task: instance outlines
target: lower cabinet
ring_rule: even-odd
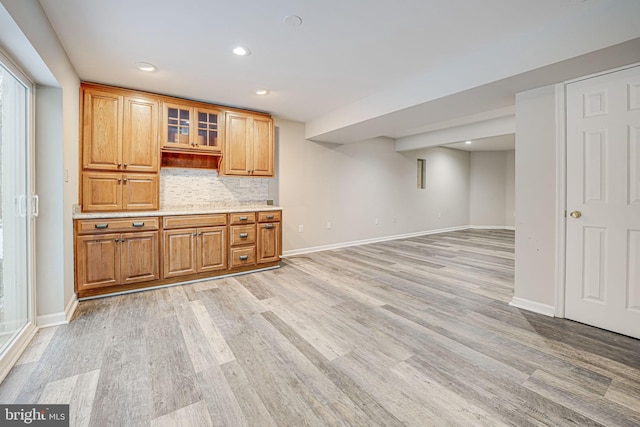
[[[226,244],[226,226],[218,226],[216,227],[208,227],[167,230],[163,231],[164,249],[164,278],[168,278],[219,270],[227,269]]]
[[[159,272],[158,231],[141,232],[100,234],[78,236],[76,240],[76,290],[80,291],[106,287],[158,280]]]
[[[174,283],[275,266],[279,263],[282,252],[281,212],[277,211],[167,216],[161,217],[124,217],[75,220],[76,270],[76,291],[81,298],[139,288]]]
[[[280,260],[281,250],[280,244],[281,240],[281,227],[279,222],[275,223],[262,223],[258,225],[257,254],[257,263],[263,263],[276,262]]]

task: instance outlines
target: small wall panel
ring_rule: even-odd
[[[583,233],[584,242],[583,263],[583,290],[582,295],[583,299],[592,301],[605,302],[606,288],[606,247],[607,231],[605,228],[585,227]]]
[[[628,153],[628,200],[628,205],[640,205],[640,126],[629,126]]]
[[[607,150],[608,136],[606,130],[592,132],[584,132],[583,161],[584,185],[584,203],[597,202],[607,202],[607,172],[606,168],[607,162]]]
[[[606,89],[601,91],[583,94],[583,106],[584,118],[587,118],[604,115],[608,114],[608,92]]]
[[[626,304],[627,309],[640,312],[640,230],[628,230],[628,268],[627,281]]]
[[[638,82],[630,83],[627,85],[628,93],[628,111],[635,110],[640,110],[640,81]]]

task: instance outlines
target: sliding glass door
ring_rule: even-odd
[[[7,60],[0,55],[0,203],[0,355],[4,355],[27,328],[33,325],[33,299],[31,281],[31,266],[32,262],[31,241],[32,236],[31,229],[35,206],[31,190],[30,167],[30,107],[30,86],[16,71],[12,72]]]

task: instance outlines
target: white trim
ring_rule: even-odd
[[[466,230],[470,228],[469,226],[459,226],[455,227],[452,227],[418,232],[367,239],[360,240],[313,247],[283,251],[283,257],[299,255],[309,253],[324,251],[368,244],[388,241],[421,236],[425,235],[442,233],[455,231]]]
[[[6,352],[0,359],[0,383],[4,380],[10,371],[16,363],[31,341],[39,329],[33,323],[29,323],[20,333],[6,351]]]
[[[547,316],[554,317],[555,311],[555,307],[548,305],[525,299],[517,297],[513,297],[509,305],[518,308],[533,312]]]
[[[36,322],[39,328],[43,328],[57,326],[61,325],[68,324],[68,321],[65,312],[61,312],[57,313],[49,314],[47,315],[37,316]]]
[[[46,315],[38,316],[37,319],[37,324],[39,328],[43,328],[57,326],[61,325],[68,324],[73,316],[77,307],[78,301],[76,294],[73,294],[66,307],[64,312],[55,313]]]
[[[71,320],[74,314],[77,307],[78,303],[77,295],[74,293],[71,298],[65,309],[65,317],[68,324]]]
[[[508,230],[515,231],[515,226],[501,226],[497,225],[493,226],[487,225],[470,225],[469,227],[470,229],[479,230]]]
[[[556,255],[555,278],[555,317],[565,318],[565,311],[566,271],[566,229],[567,191],[566,187],[567,175],[567,166],[566,105],[566,84],[557,84],[555,88],[556,106],[556,211],[555,222],[556,242],[555,247]]]
[[[626,65],[604,71],[600,71],[592,74],[575,78],[564,82],[564,85],[578,82],[592,78],[601,76],[614,73],[639,66],[640,66],[640,62],[632,64]]]
[[[267,271],[280,268],[280,265],[273,266],[264,268],[233,273],[217,276],[191,280],[168,284],[135,289],[124,291],[105,294],[81,298],[77,301],[83,301],[103,298],[134,293],[171,287],[178,286],[207,281],[209,281],[226,278],[242,275],[252,273]]]

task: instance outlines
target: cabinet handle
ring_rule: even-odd
[[[145,223],[143,222],[133,222],[132,225],[134,227],[143,227]]]
[[[106,229],[108,228],[108,224],[95,224],[95,228],[98,229]]]
[[[239,236],[241,238],[246,238],[248,237],[248,233],[240,233]]]
[[[274,219],[274,215],[266,215],[266,218],[267,220]]]
[[[125,241],[124,237],[123,239],[122,237],[121,242],[124,243]]]
[[[267,229],[271,229],[275,226],[272,224],[266,224],[265,227]]]
[[[239,255],[239,260],[244,261],[248,260],[248,255],[241,255],[240,257]]]
[[[241,221],[247,221],[248,219],[248,217],[246,216],[240,216],[239,219]]]

